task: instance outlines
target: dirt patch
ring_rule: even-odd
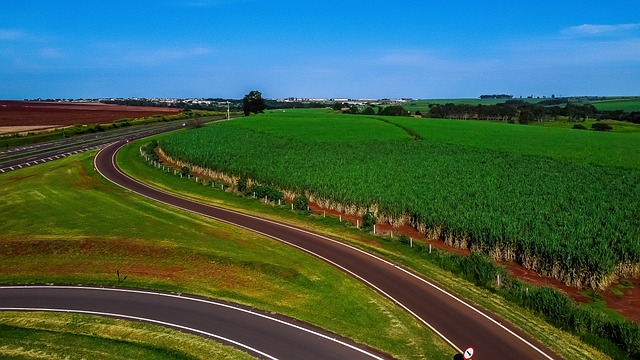
[[[167,115],[180,113],[180,109],[171,108],[126,106],[97,103],[76,103],[5,101],[0,101],[0,127],[17,126],[21,127],[32,126],[44,127],[49,126],[65,126],[79,124],[107,124],[119,119],[148,117],[154,115]]]
[[[119,271],[121,278],[128,277],[128,282],[132,279],[153,279],[186,286],[202,286],[233,291],[250,289],[257,293],[264,284],[271,284],[274,279],[273,271],[268,264],[256,263],[237,263],[225,257],[218,257],[179,247],[159,245],[132,239],[90,239],[21,240],[15,239],[0,239],[0,277],[13,278],[28,278],[35,282],[45,282],[53,276],[59,278],[89,277],[95,279],[118,281],[116,271]],[[278,277],[287,280],[293,275],[285,273],[288,269],[276,269],[282,273]]]
[[[640,279],[622,279],[619,283],[609,288],[603,295],[605,301],[609,307],[614,309],[635,322],[640,323]],[[623,284],[626,286],[621,287]]]
[[[30,132],[39,132],[60,127],[60,125],[46,125],[44,126],[0,126],[0,135],[6,134],[17,133],[21,135],[25,135]]]

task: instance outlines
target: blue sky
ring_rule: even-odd
[[[640,95],[640,1],[546,1],[524,2],[488,1],[267,1],[263,0],[111,1],[15,1],[3,0],[0,15],[0,98],[193,97],[221,97],[240,98],[250,90],[260,90],[265,97],[435,98],[476,97],[482,94],[505,93],[517,96],[584,95]]]

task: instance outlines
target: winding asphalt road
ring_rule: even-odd
[[[503,320],[483,310],[475,308],[452,294],[410,271],[376,256],[324,236],[285,224],[197,202],[173,195],[148,186],[124,174],[115,163],[115,155],[124,142],[118,142],[106,147],[97,154],[94,160],[95,167],[104,177],[116,184],[140,195],[156,201],[247,229],[285,243],[309,253],[339,268],[355,277],[390,299],[406,310],[448,342],[454,350],[460,352],[470,346],[475,348],[475,360],[494,359],[555,359],[559,358],[535,340],[524,334]]]
[[[197,297],[137,290],[59,286],[9,286],[0,288],[0,311],[36,311],[65,312],[114,317],[129,320],[145,322],[172,328],[212,338],[245,351],[254,356],[265,359],[380,359],[385,356],[374,351],[354,346],[349,340],[337,339],[337,336],[284,317],[265,313],[239,305]]]

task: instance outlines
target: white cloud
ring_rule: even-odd
[[[43,58],[50,59],[62,59],[67,58],[67,55],[62,49],[58,48],[43,48],[38,51],[38,55]]]
[[[595,36],[611,34],[623,34],[640,28],[640,24],[624,24],[604,25],[582,24],[584,25],[575,26],[564,29],[563,32],[565,35],[576,36]]]
[[[196,48],[184,49],[160,49],[144,51],[136,51],[128,53],[125,57],[129,61],[145,65],[160,65],[166,63],[177,61],[185,59],[203,56],[212,53],[211,49],[203,47],[194,47]]]
[[[199,0],[197,1],[191,1],[179,4],[182,6],[190,8],[202,8],[219,6],[228,5],[238,4],[247,2],[252,0]]]
[[[8,29],[0,29],[0,40],[16,40],[24,37],[25,34],[21,31]]]
[[[391,50],[379,57],[377,61],[380,65],[399,66],[411,66],[416,67],[427,66],[437,64],[442,64],[444,61],[422,50]]]

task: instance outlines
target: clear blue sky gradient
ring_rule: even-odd
[[[38,98],[155,97],[222,97],[239,98],[252,89],[260,90],[265,97],[433,98],[476,97],[482,94],[505,93],[517,96],[584,95],[640,95],[640,2],[634,0],[614,1],[534,1],[530,2],[496,1],[266,1],[262,0],[122,1],[4,1],[0,5],[0,99]]]

